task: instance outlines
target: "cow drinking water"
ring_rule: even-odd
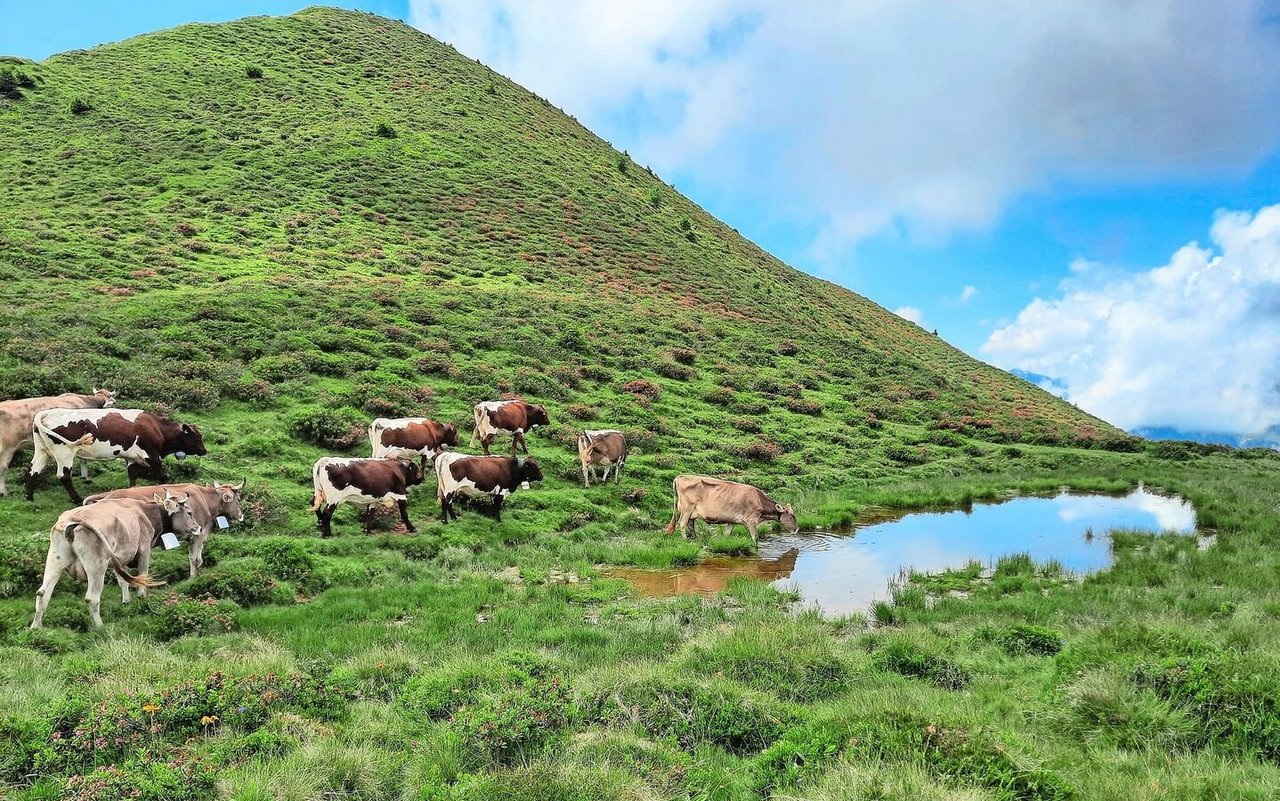
[[[680,475],[673,480],[673,489],[675,498],[673,516],[665,531],[670,536],[678,527],[686,537],[699,519],[709,524],[725,524],[727,535],[737,523],[746,525],[754,542],[758,540],[757,532],[761,522],[776,521],[792,535],[799,529],[792,505],[778,504],[755,486],[696,475]]]

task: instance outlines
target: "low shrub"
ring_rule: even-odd
[[[641,397],[652,399],[660,393],[661,389],[658,385],[646,379],[638,378],[625,382],[619,386],[619,391]]]
[[[754,439],[744,442],[730,443],[724,444],[724,450],[732,456],[753,461],[770,462],[782,455],[783,449],[778,445],[763,439]]]
[[[794,356],[799,352],[799,348],[796,343],[789,341],[782,341],[777,346],[775,350],[779,355],[788,356]]]
[[[171,640],[186,636],[203,636],[226,633],[234,629],[237,624],[236,615],[238,606],[230,601],[209,598],[198,600],[173,593],[166,593],[162,600],[151,607],[156,615],[156,636],[162,640]]]
[[[459,709],[452,718],[453,728],[471,753],[485,753],[495,762],[508,763],[524,749],[537,745],[569,722],[571,708],[568,688],[559,676],[535,680],[481,699],[476,703]]]
[[[44,562],[48,549],[47,539],[43,542],[34,538],[15,538],[0,539],[0,598],[24,595],[35,591],[39,586],[42,578]]]
[[[122,765],[113,764],[100,767],[86,774],[72,776],[65,782],[62,798],[77,801],[206,801],[216,798],[217,772],[213,765],[199,757],[177,751],[163,754],[145,752]]]
[[[713,744],[739,754],[756,752],[767,747],[782,735],[793,714],[790,708],[767,696],[748,693],[725,681],[711,680],[701,682],[683,678],[652,676],[605,689],[591,698],[592,717],[605,724],[627,726],[637,723],[652,737],[671,737],[682,749],[692,752],[699,744]]]
[[[264,560],[257,557],[245,557],[223,562],[192,579],[184,590],[188,595],[199,598],[230,599],[242,606],[250,606],[269,603],[291,603],[293,598],[292,590],[288,585],[276,580]]]
[[[72,114],[78,116],[83,115],[93,110],[93,106],[91,104],[79,97],[75,97],[70,106],[70,110]]]
[[[805,623],[789,621],[785,623],[748,625],[693,646],[684,661],[690,670],[713,672],[758,690],[773,693],[788,701],[808,703],[833,697],[841,693],[849,686],[852,676],[849,664],[837,654],[832,640],[825,632]]]
[[[265,538],[258,542],[255,550],[265,561],[267,569],[277,578],[296,583],[305,583],[310,577],[316,566],[315,559],[307,548],[297,540],[281,537]]]
[[[1003,631],[997,635],[996,642],[1007,653],[1014,656],[1028,655],[1043,656],[1051,656],[1060,652],[1064,644],[1064,639],[1061,633],[1044,627],[1032,625],[1017,625]]]
[[[327,448],[342,450],[348,450],[367,438],[364,418],[353,410],[320,408],[318,409],[305,409],[290,416],[287,423],[290,433],[300,439]]]
[[[247,78],[254,79],[261,79],[264,74],[261,67],[254,65],[250,65],[245,67],[245,74]]]
[[[761,433],[763,429],[762,425],[758,419],[752,418],[736,418],[730,421],[730,426],[737,430],[749,433]]]
[[[788,398],[785,402],[786,408],[793,412],[809,416],[821,416],[824,410],[823,406],[818,402],[801,398]]]
[[[776,742],[763,751],[752,763],[754,789],[763,797],[768,797],[776,791],[795,787],[825,770],[847,747],[856,728],[846,723],[823,721],[811,723],[789,730]]]
[[[967,687],[971,680],[970,671],[962,665],[922,647],[906,639],[893,639],[874,652],[871,660],[878,668],[905,676],[924,679],[943,689],[958,690]]]
[[[392,139],[398,136],[397,132],[392,126],[385,122],[379,122],[375,130],[375,135],[382,138]]]
[[[671,350],[671,358],[676,362],[683,365],[691,366],[695,363],[697,356],[697,351],[688,348],[678,347]]]
[[[1067,730],[1090,741],[1101,740],[1125,749],[1164,751],[1180,749],[1195,743],[1202,729],[1201,723],[1184,709],[1174,707],[1149,689],[1136,687],[1122,677],[1098,673],[1088,673],[1079,677],[1067,688],[1063,724]]]
[[[654,367],[655,372],[665,377],[681,381],[687,381],[692,379],[697,376],[697,371],[693,368],[680,363],[663,361],[658,363]]]

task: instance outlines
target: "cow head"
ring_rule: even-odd
[[[531,428],[538,425],[550,425],[548,413],[543,405],[529,405],[527,412],[528,426]]]
[[[240,523],[245,519],[240,503],[242,493],[247,483],[247,477],[239,485],[214,483],[213,487],[219,496],[219,504],[218,513],[233,522]]]
[[[96,401],[101,402],[101,408],[110,408],[115,406],[117,392],[104,388],[92,387],[92,393]]]
[[[180,538],[198,539],[203,533],[202,527],[198,524],[189,506],[189,494],[175,496],[166,491],[163,497],[158,494],[153,494],[152,498],[154,502],[160,504],[169,518],[169,522],[174,533]]]
[[[543,481],[543,475],[535,458],[529,457],[517,459],[517,478],[522,482]]]
[[[179,429],[169,444],[172,452],[181,458],[190,455],[203,456],[207,454],[201,433],[196,425],[184,424],[179,424]]]
[[[403,473],[406,486],[414,486],[422,483],[424,476],[420,463],[415,460],[397,460]]]
[[[443,431],[441,442],[443,446],[458,447],[458,431],[456,425],[450,423],[446,423],[442,425]]]
[[[776,504],[776,510],[780,525],[790,534],[794,535],[798,533],[799,529],[798,522],[795,516],[792,504]]]

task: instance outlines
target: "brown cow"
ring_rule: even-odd
[[[708,524],[725,524],[726,535],[738,524],[746,524],[754,542],[758,540],[757,533],[760,522],[777,521],[792,535],[799,531],[792,505],[778,504],[755,486],[696,475],[680,475],[673,480],[673,488],[675,497],[673,517],[666,529],[668,536],[679,528],[686,537],[699,519]]]
[[[603,481],[607,481],[612,466],[615,483],[619,480],[620,471],[625,463],[628,453],[625,437],[619,430],[585,430],[576,438],[585,488],[590,486],[588,475],[595,480],[595,465],[601,464],[605,465]]]
[[[489,446],[498,433],[512,433],[512,454],[517,453],[517,447],[521,448],[525,454],[529,453],[525,439],[525,433],[540,425],[550,425],[549,417],[543,405],[533,405],[521,400],[508,400],[504,401],[489,401],[476,404],[473,408],[475,425],[469,444],[474,445],[478,436],[486,456],[490,455]]]
[[[127,462],[130,487],[148,468],[153,478],[162,483],[166,480],[162,459],[171,453],[181,459],[188,455],[206,455],[201,432],[193,425],[177,423],[138,409],[92,409],[84,410],[54,409],[37,413],[33,423],[33,439],[36,451],[26,483],[26,498],[31,500],[40,476],[50,461],[55,462],[60,480],[74,504],[82,501],[71,480],[71,469],[75,459],[106,460],[121,458]]]
[[[338,505],[348,503],[365,507],[364,531],[369,534],[373,507],[380,505],[389,505],[393,500],[398,507],[402,522],[408,532],[417,531],[407,516],[407,499],[409,487],[422,483],[423,475],[420,466],[416,462],[387,459],[324,457],[318,460],[313,467],[313,484],[315,491],[312,509],[316,513],[318,525],[324,537],[332,536],[331,519]]]
[[[441,423],[425,418],[401,418],[397,419],[377,418],[370,423],[369,432],[373,458],[405,458],[420,457],[420,466],[424,474],[427,465],[444,447],[456,447],[458,443],[457,427],[451,423]]]
[[[247,478],[238,485],[215,483],[209,486],[188,483],[159,485],[152,487],[136,487],[120,489],[88,496],[82,503],[86,506],[105,500],[122,499],[133,499],[148,500],[156,493],[170,493],[174,495],[185,495],[189,497],[188,506],[201,528],[201,533],[188,539],[188,552],[190,575],[194,579],[203,563],[203,550],[209,536],[216,530],[243,521],[244,517],[240,502],[243,490],[247,482]]]
[[[456,453],[444,453],[437,457],[435,465],[437,480],[437,496],[441,506],[442,521],[448,524],[450,517],[457,520],[458,514],[453,508],[453,502],[458,495],[492,498],[491,514],[500,522],[502,509],[506,496],[532,481],[542,481],[543,475],[535,458],[522,457],[472,456]]]
[[[171,531],[180,536],[199,536],[200,528],[187,506],[187,498],[153,493],[153,500],[119,499],[69,510],[63,513],[52,528],[42,583],[36,594],[36,611],[30,628],[41,629],[43,617],[51,596],[64,571],[88,582],[86,597],[94,627],[101,627],[100,601],[107,568],[114,571],[122,591],[123,603],[130,603],[129,586],[137,587],[140,595],[145,595],[147,588],[164,582],[153,582],[147,575],[152,545],[164,532]],[[136,560],[139,566],[139,575],[130,574],[124,565]]]
[[[36,413],[49,409],[60,408],[75,409],[112,407],[115,402],[115,393],[109,390],[95,388],[91,395],[69,393],[53,396],[11,400],[0,402],[0,495],[7,495],[6,473],[17,450],[32,445],[32,425]],[[88,478],[87,465],[82,465],[82,477]]]

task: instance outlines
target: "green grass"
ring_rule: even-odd
[[[290,17],[192,26],[18,67],[34,77],[19,99],[0,99],[0,282],[0,397],[110,384],[128,404],[174,413],[203,427],[210,455],[172,466],[176,479],[249,479],[248,524],[213,535],[201,579],[186,580],[184,553],[157,553],[152,571],[170,585],[127,607],[104,591],[105,631],[91,631],[80,586],[64,579],[40,632],[27,632],[50,524],[67,504],[57,485],[0,505],[0,794],[30,800],[93,787],[87,798],[119,798],[124,784],[152,798],[574,799],[935,798],[1271,798],[1280,781],[1276,742],[1280,644],[1276,503],[1280,462],[1272,453],[1136,441],[1023,382],[973,360],[863,298],[782,266],[540,99],[406,26],[361,14],[315,9]],[[672,477],[684,471],[742,477],[793,503],[806,529],[1062,487],[1116,492],[1142,483],[1188,496],[1217,545],[1201,551],[1194,537],[1117,532],[1114,569],[1082,579],[1011,556],[988,577],[972,567],[909,580],[874,611],[834,621],[794,611],[788,595],[743,579],[715,598],[640,599],[597,565],[664,567],[753,550],[742,531],[687,541],[665,535]],[[554,424],[530,438],[548,480],[512,498],[501,525],[474,513],[441,526],[430,482],[410,500],[417,536],[395,532],[390,516],[367,538],[354,511],[338,512],[335,539],[319,539],[310,512],[310,463],[329,452],[364,453],[356,425],[374,415],[415,412],[466,424],[471,404],[506,391],[548,404]],[[571,437],[581,426],[624,428],[635,447],[621,483],[581,489]],[[119,464],[94,465],[93,489],[124,484]],[[90,723],[105,743],[68,745]]]

